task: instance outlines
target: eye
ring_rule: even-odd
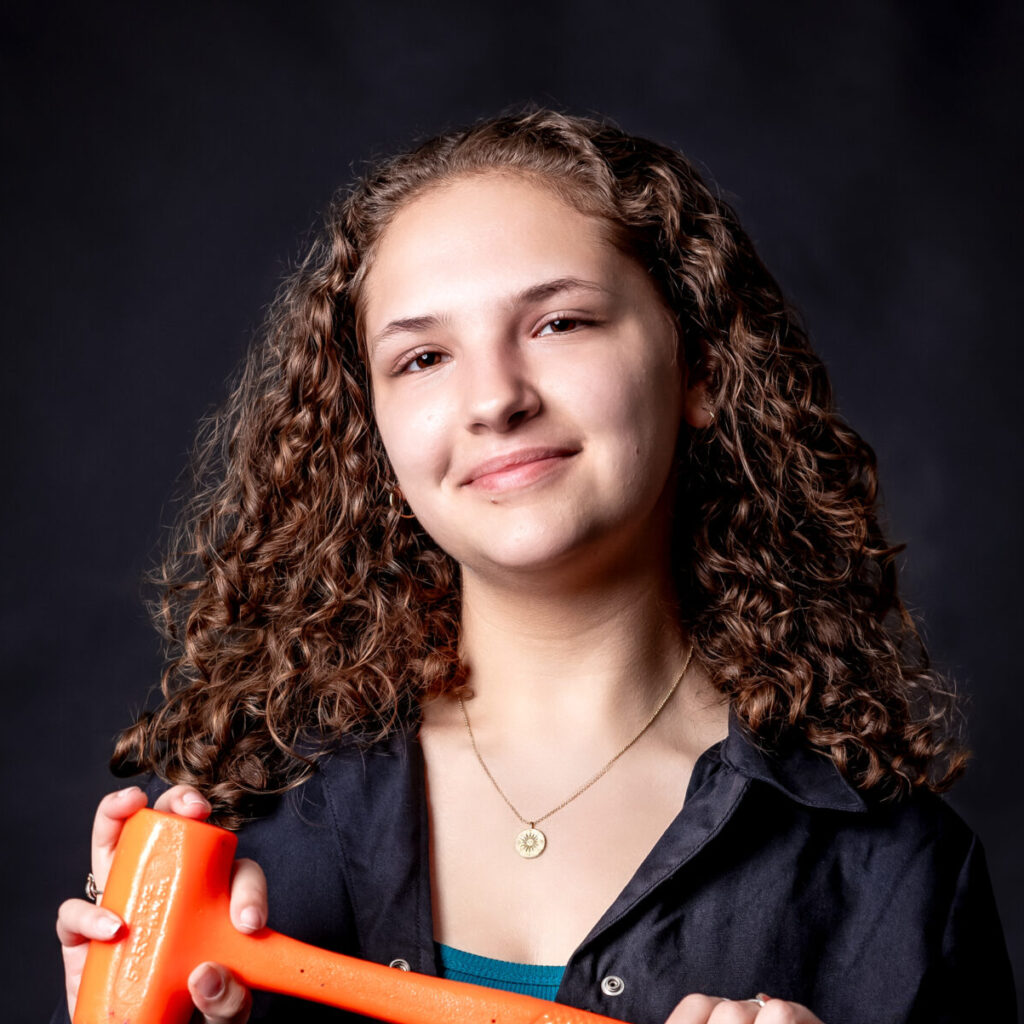
[[[538,333],[539,336],[570,333],[574,331],[587,322],[578,318],[568,317],[556,317],[546,323]]]
[[[432,350],[426,350],[414,354],[397,368],[399,373],[418,372],[432,368],[440,364],[448,358],[443,353]]]

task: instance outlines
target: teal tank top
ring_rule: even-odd
[[[533,965],[504,961],[480,956],[438,943],[438,950],[442,977],[533,996],[543,999],[554,1000],[565,970],[564,966]]]

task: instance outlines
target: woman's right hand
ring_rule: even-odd
[[[69,899],[62,904],[58,912],[57,932],[62,948],[69,1015],[73,1016],[89,940],[110,941],[120,934],[123,921],[112,912],[83,899]],[[189,976],[188,985],[194,1004],[209,1024],[245,1024],[249,1015],[251,999],[249,992],[225,967],[212,963],[198,964]],[[133,786],[105,796],[97,807],[92,836],[92,873],[99,891],[104,888],[116,846],[125,820],[148,803],[146,795],[139,787]],[[266,883],[262,870],[252,860],[239,860],[234,864],[230,901],[230,919],[240,931],[250,933],[264,926],[267,915]],[[210,813],[210,805],[198,791],[189,786],[175,786],[163,793],[154,804],[155,809],[203,821]]]

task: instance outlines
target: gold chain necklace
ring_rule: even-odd
[[[517,834],[515,842],[516,849],[520,856],[527,859],[532,859],[540,855],[548,844],[545,834],[535,826],[564,808],[580,796],[606,774],[618,759],[622,757],[647,731],[654,723],[681,683],[689,666],[693,652],[692,642],[680,674],[641,729],[596,773],[559,804],[544,814],[531,820],[520,813],[502,789],[482,757],[477,746],[466,707],[461,697],[457,699],[468,733],[474,755],[492,785],[519,821],[527,827]]]

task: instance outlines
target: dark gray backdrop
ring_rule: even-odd
[[[514,5],[381,3],[360,4],[11,4],[0,17],[4,88],[3,398],[6,427],[3,518],[4,847],[6,1018],[39,1020],[57,999],[60,974],[52,924],[59,899],[80,891],[87,867],[89,821],[97,798],[113,785],[104,770],[112,739],[158,677],[159,651],[140,604],[140,577],[152,562],[197,418],[217,403],[283,272],[330,193],[361,161],[420,135],[528,100],[612,116],[628,129],[678,145],[707,168],[736,204],[768,263],[805,314],[836,381],[841,409],[878,450],[891,534],[909,544],[904,585],[939,662],[969,695],[975,763],[950,800],[984,838],[1021,987],[1024,923],[1019,752],[1024,731],[1018,627],[1021,409],[1019,203],[1021,14],[1019,4],[789,3],[522,2]]]

